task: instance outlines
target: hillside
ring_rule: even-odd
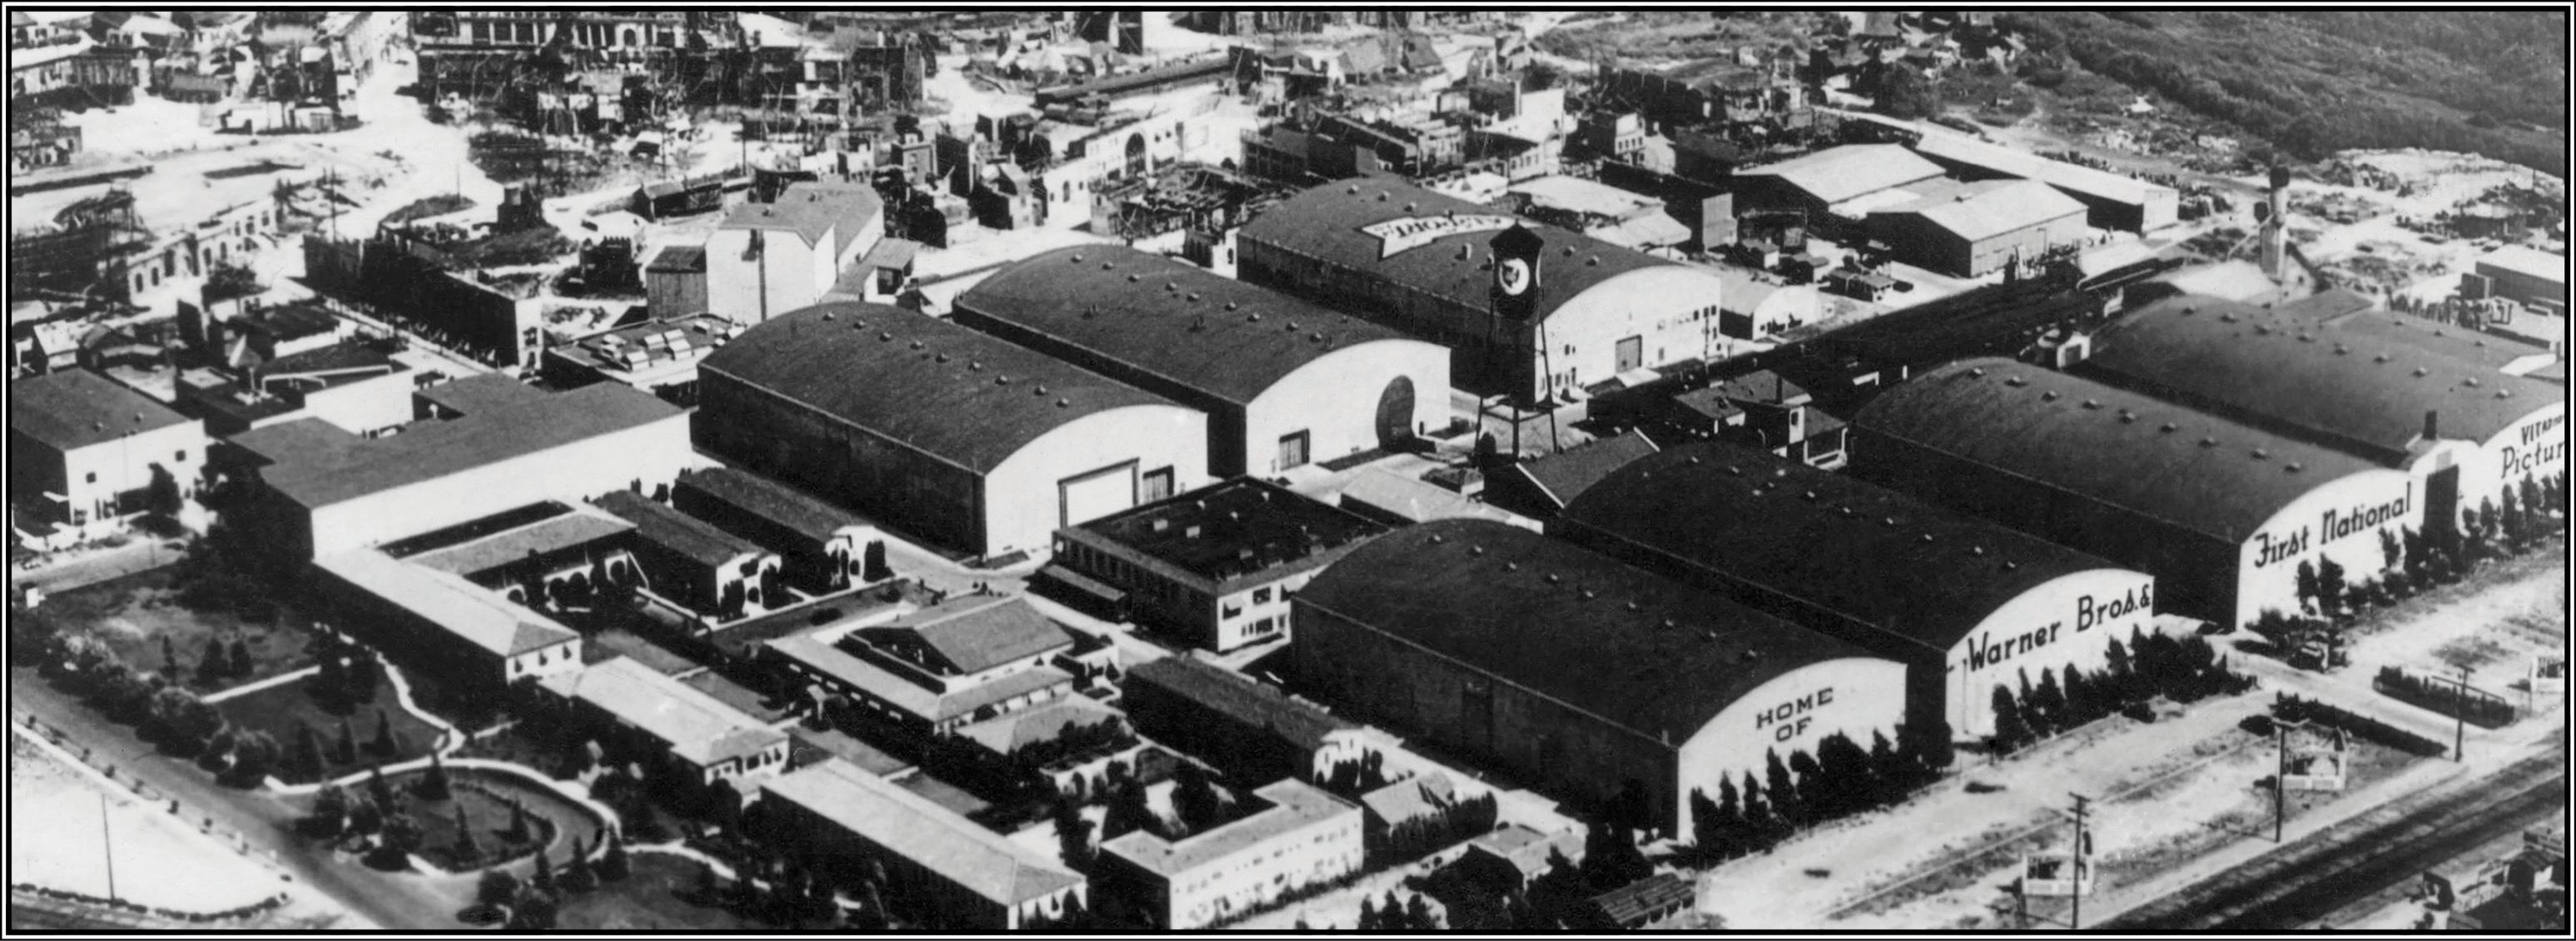
[[[2304,159],[2318,159],[2340,149],[2417,147],[2475,152],[2563,177],[2566,171],[2568,53],[2565,12],[2118,12],[2036,11],[2006,14],[2002,20],[2027,36],[2033,52],[2064,57],[2087,70],[2165,98]]]

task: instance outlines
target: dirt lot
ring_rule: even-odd
[[[185,911],[216,912],[252,904],[285,888],[278,874],[221,847],[169,813],[167,806],[143,806],[123,792],[108,790],[12,733],[10,744],[10,880],[101,897],[109,895],[107,845],[113,845],[115,895],[136,903]],[[102,844],[101,813],[107,814],[107,844]]]

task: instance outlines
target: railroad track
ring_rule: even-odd
[[[2358,898],[2365,898],[2545,816],[2561,805],[2567,784],[2565,751],[2552,750],[2484,778],[2452,782],[2324,830],[2275,852],[2192,885],[2156,903],[2126,913],[2102,929],[2211,930],[2280,930],[2311,924]]]

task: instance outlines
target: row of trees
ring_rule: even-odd
[[[1439,930],[1445,927],[1433,913],[1421,895],[1414,894],[1400,901],[1394,890],[1390,889],[1385,893],[1382,902],[1363,898],[1355,929],[1362,932],[1381,931],[1424,931]]]
[[[1796,749],[1784,760],[1776,750],[1766,750],[1765,770],[1759,778],[1747,771],[1740,788],[1732,776],[1721,776],[1714,800],[1704,790],[1694,789],[1689,799],[1693,820],[1693,854],[1703,865],[1766,851],[1800,829],[1894,803],[1938,778],[1938,770],[1899,751],[1883,733],[1874,733],[1871,748],[1864,750],[1853,739],[1838,732],[1820,741],[1815,755]]]
[[[299,782],[319,781],[327,777],[329,765],[350,766],[369,756],[379,761],[393,761],[405,752],[407,745],[404,737],[393,729],[387,711],[381,707],[376,710],[375,734],[363,746],[359,743],[350,720],[345,717],[340,719],[336,737],[326,746],[320,733],[308,724],[299,722],[292,755],[284,770],[289,780]]]
[[[2180,636],[2134,630],[2127,646],[2115,638],[2108,642],[2108,666],[2091,674],[2070,663],[2059,670],[2045,667],[2036,686],[2025,670],[2018,672],[2018,690],[1997,683],[1990,697],[1995,729],[1988,742],[1997,754],[2009,754],[2038,741],[2119,712],[2140,710],[2147,701],[2159,695],[2182,702],[2251,689],[2252,679],[2234,671],[2204,636]]]
[[[281,756],[278,744],[268,733],[237,729],[214,707],[180,685],[168,672],[148,672],[128,666],[103,640],[84,634],[64,635],[53,620],[29,614],[11,621],[13,657],[23,651],[36,659],[40,675],[89,703],[112,721],[135,726],[138,736],[167,754],[196,762],[229,786],[252,787],[266,779]]]
[[[1383,846],[1375,849],[1386,860],[1410,860],[1493,831],[1498,820],[1498,800],[1492,792],[1439,805],[1430,815],[1391,822]]]
[[[569,895],[587,893],[605,883],[624,881],[632,872],[624,840],[602,831],[587,854],[576,846],[560,876],[555,872],[549,852],[540,851],[531,878],[523,882],[513,873],[497,868],[485,871],[477,882],[477,901],[486,911],[499,915],[507,930],[544,930],[556,927],[563,901]]]
[[[2490,728],[2500,727],[2515,721],[2515,710],[2509,703],[2492,695],[2437,678],[2412,675],[2395,666],[2384,666],[2375,677],[2374,686],[2386,695],[2438,712],[2450,715]]]

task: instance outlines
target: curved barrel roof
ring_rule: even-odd
[[[1574,539],[1596,545],[1623,543],[1686,567],[1820,607],[1945,652],[1997,608],[2048,580],[2119,565],[1982,519],[1925,504],[1902,494],[1732,443],[1691,443],[1643,457],[1617,471],[1572,502],[1554,525],[1575,529]]]
[[[791,312],[749,329],[703,361],[700,369],[769,391],[975,472],[989,472],[1037,437],[1087,415],[1138,405],[1173,405],[1168,400],[976,331],[910,310],[877,304],[836,301]],[[723,420],[721,415],[701,415],[699,420]]]
[[[1853,427],[1975,463],[2228,541],[2240,543],[2298,497],[2340,478],[2379,468],[2359,458],[2291,439],[2146,396],[2007,359],[1966,359],[1931,370],[1882,393],[1855,416]]]
[[[1229,402],[1245,405],[1292,372],[1341,348],[1382,340],[1411,340],[1406,334],[1165,257],[1119,246],[1084,245],[1049,251],[999,271],[955,298],[957,313],[993,319]]]
[[[1300,590],[1295,601],[1383,632],[1645,735],[1679,745],[1740,698],[1772,679],[1823,661],[1872,655],[1851,645],[1585,548],[1499,523],[1454,518],[1403,528],[1360,547]]]

